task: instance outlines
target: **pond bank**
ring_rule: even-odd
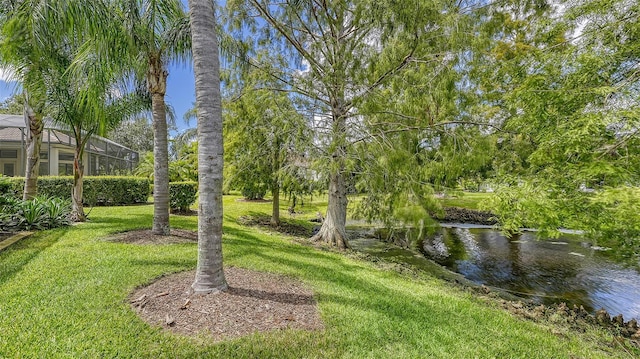
[[[458,207],[443,207],[444,215],[442,216],[434,216],[441,222],[475,224],[492,226],[498,224],[498,222],[495,215],[491,212]]]
[[[517,316],[538,322],[552,323],[569,326],[573,330],[583,332],[585,326],[593,326],[605,328],[613,334],[631,339],[636,346],[640,347],[640,331],[636,319],[630,318],[626,323],[622,314],[611,316],[604,308],[594,312],[586,309],[581,305],[569,305],[565,302],[545,303],[539,303],[529,298],[516,295],[511,291],[499,287],[483,285],[473,281],[424,256],[415,249],[405,248],[373,238],[368,238],[360,235],[364,232],[356,230],[351,232],[359,238],[352,238],[350,242],[354,250],[363,254],[362,259],[376,263],[382,268],[395,270],[401,272],[412,272],[407,267],[427,273],[473,293],[477,297],[490,302],[498,302],[502,308]]]
[[[605,328],[614,335],[629,338],[636,346],[640,348],[640,333],[635,318],[625,322],[621,315],[612,318],[607,312],[608,319],[590,312],[582,306],[570,305],[563,303],[541,304],[498,287],[482,285],[467,279],[463,275],[450,270],[438,263],[427,258],[416,249],[406,248],[382,241],[374,235],[374,230],[370,227],[351,227],[348,231],[353,251],[347,251],[346,255],[375,264],[380,269],[393,271],[419,277],[425,274],[447,281],[453,286],[472,293],[476,297],[493,305],[497,305],[509,312],[519,317],[537,322],[563,326],[577,332],[583,332],[587,326]],[[298,237],[297,241],[302,244],[309,244],[302,230],[298,231],[291,231],[290,227],[295,225],[287,223],[278,228],[272,228],[266,220],[261,221],[248,216],[242,219],[245,224],[262,227],[270,231],[274,230]]]

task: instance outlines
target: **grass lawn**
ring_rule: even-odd
[[[493,193],[473,192],[460,192],[453,196],[439,199],[442,205],[446,207],[458,207],[476,210],[482,209],[482,204],[494,195]]]
[[[300,245],[287,238],[238,225],[235,218],[249,212],[270,213],[270,203],[238,202],[237,197],[225,196],[224,259],[226,265],[282,274],[301,280],[314,290],[326,328],[321,333],[289,330],[254,335],[213,345],[203,336],[195,339],[178,336],[148,325],[139,319],[126,302],[127,295],[135,288],[166,274],[192,269],[196,266],[196,244],[182,244],[147,246],[107,242],[101,239],[111,233],[151,226],[152,206],[115,207],[95,208],[90,214],[91,222],[67,228],[38,233],[0,253],[0,358],[58,357],[63,358],[199,358],[517,358],[630,358],[623,348],[604,345],[613,341],[602,333],[590,332],[577,336],[570,332],[517,319],[442,281],[428,277],[418,278],[378,269],[371,263],[351,259],[341,254]],[[197,217],[172,217],[172,226],[195,230]],[[315,217],[315,207],[301,216]]]

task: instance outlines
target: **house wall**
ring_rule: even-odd
[[[136,165],[139,158],[137,153],[105,139],[98,137],[92,137],[85,150],[83,159],[85,175],[122,174],[132,170]],[[0,115],[0,174],[15,176],[25,176],[26,153],[24,128],[17,127],[22,121],[22,117],[14,115]],[[55,176],[60,175],[71,175],[73,171],[73,158],[74,152],[73,141],[69,134],[61,130],[45,129],[40,155],[39,174]],[[46,139],[52,139],[51,143]]]
[[[7,176],[20,176],[24,174],[24,155],[22,147],[18,144],[7,143],[7,144],[0,147],[0,174]],[[15,157],[12,156],[15,152]]]

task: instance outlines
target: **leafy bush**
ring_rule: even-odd
[[[112,176],[88,176],[83,178],[83,202],[89,205],[123,205],[141,203],[146,202],[149,196],[150,190],[150,184],[148,179],[136,177]],[[70,199],[73,182],[73,177],[69,176],[44,176],[38,178],[38,193],[44,196],[65,199]],[[22,189],[24,184],[24,178],[14,177],[9,180],[10,184],[9,192],[16,196],[22,193]]]
[[[0,230],[5,231],[10,231],[40,229],[50,229],[70,224],[69,215],[71,211],[71,206],[70,201],[57,198],[39,196],[31,200],[24,201],[10,197],[5,197],[6,201],[1,206],[2,211],[0,215]]]
[[[12,186],[11,182],[8,177],[3,177],[5,176],[0,175],[0,196],[7,194],[11,191]]]
[[[171,182],[169,185],[170,207],[172,211],[178,211],[185,212],[189,210],[189,207],[195,203],[198,186],[198,182]]]
[[[46,228],[55,228],[71,224],[70,223],[71,205],[70,201],[57,198],[49,198],[45,204],[45,209],[44,224]]]
[[[141,203],[145,203],[149,197],[149,193],[150,184],[148,179],[136,177],[122,177],[99,176],[95,177],[85,177],[83,186],[84,202],[92,205],[96,204],[103,205],[123,205]]]
[[[15,215],[20,221],[18,225],[20,227],[28,230],[35,229],[43,229],[43,224],[45,217],[46,208],[43,202],[39,197],[34,198],[34,199],[22,202],[19,207],[19,212]]]
[[[248,200],[259,200],[264,198],[267,192],[268,188],[267,183],[246,183],[243,187],[241,191],[242,195]]]
[[[19,211],[19,207],[22,201],[11,195],[3,194],[0,197],[0,231],[6,231],[10,229],[18,226],[20,221],[16,216]]]

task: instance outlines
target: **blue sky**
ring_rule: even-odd
[[[176,112],[177,118],[176,124],[179,130],[183,130],[188,127],[196,127],[195,121],[191,121],[189,126],[182,120],[184,113],[192,107],[195,100],[195,83],[193,71],[191,64],[178,64],[168,66],[169,75],[167,87],[166,102],[172,106]],[[12,95],[17,88],[16,82],[8,82],[0,78],[0,101],[3,101]]]
[[[190,127],[195,127],[196,123],[193,120],[188,126],[183,120],[184,113],[192,107],[195,100],[195,81],[191,63],[186,64],[169,64],[168,69],[169,74],[165,101],[174,108],[177,117],[176,124],[180,131]],[[6,75],[0,68],[0,101],[3,101],[12,95],[17,88],[16,83],[6,81]],[[187,8],[187,0],[182,0],[183,4]]]

